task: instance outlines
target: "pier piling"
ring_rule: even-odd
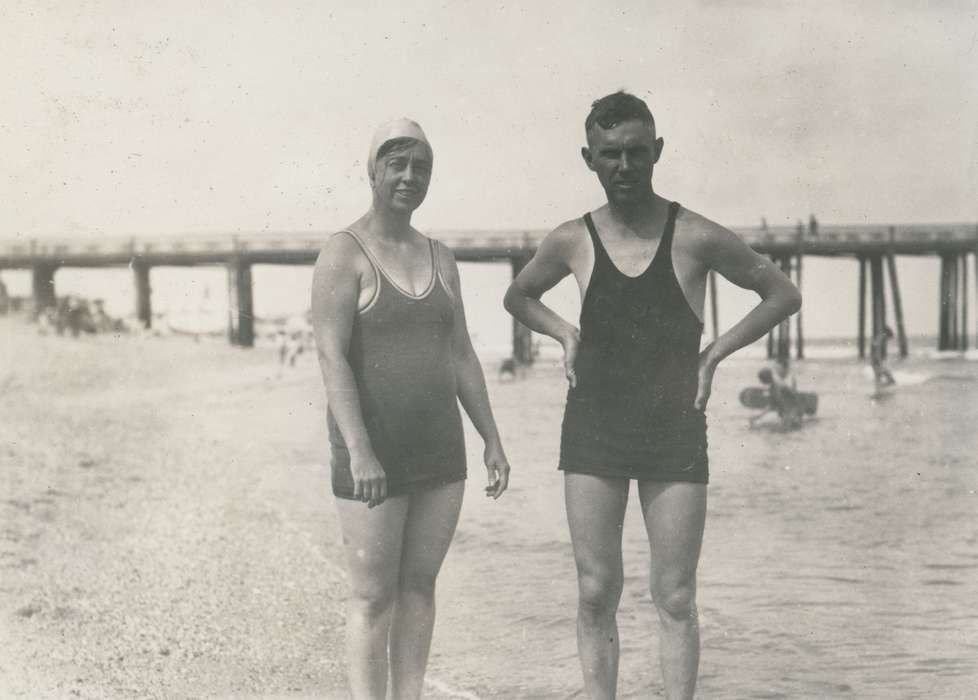
[[[952,254],[942,254],[941,257],[938,346],[939,350],[949,350],[953,348],[953,323],[954,309],[953,298],[954,294],[953,281],[953,275],[955,259]]]
[[[799,309],[796,315],[797,336],[796,345],[796,359],[804,359],[804,341],[802,317],[803,309]],[[799,252],[797,256],[796,279],[796,286],[800,291],[802,287],[802,267],[803,255]]]
[[[958,336],[958,350],[964,351],[968,349],[968,253],[963,253],[958,258],[958,276],[961,281],[960,289],[961,307],[960,326]]]
[[[961,257],[954,255],[951,259],[951,303],[948,312],[950,314],[951,330],[951,350],[958,350],[958,338],[961,329],[958,325],[958,271],[961,267],[959,263]]]
[[[876,254],[870,258],[870,262],[872,310],[871,330],[873,339],[886,327],[886,316],[882,256]],[[885,343],[882,348],[884,359],[886,348]]]
[[[234,259],[228,264],[229,282],[229,339],[232,344],[244,347],[254,347],[254,320],[251,264],[239,259]]]
[[[774,359],[776,355],[776,334],[778,330],[777,328],[772,328],[767,335],[767,345],[766,349],[767,359],[770,360]],[[768,254],[767,257],[776,264],[778,264],[778,259],[775,255]]]
[[[858,256],[857,259],[859,267],[858,317],[858,330],[857,334],[858,352],[859,359],[865,358],[866,343],[865,324],[866,294],[866,274],[867,260],[862,256]]]
[[[45,308],[56,306],[55,276],[58,266],[50,264],[37,263],[32,266],[32,291],[35,314]]]
[[[131,266],[133,271],[136,294],[135,297],[135,311],[137,319],[145,329],[151,328],[152,322],[151,288],[150,283],[150,266],[144,262],[133,260]]]
[[[908,343],[904,321],[903,310],[894,254],[891,252],[886,255],[887,267],[893,301],[894,312],[897,329],[897,335],[900,357],[905,359],[908,355]]]

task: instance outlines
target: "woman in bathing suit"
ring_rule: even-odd
[[[485,494],[496,499],[507,488],[509,469],[488,401],[484,377],[466,327],[455,260],[448,248],[411,228],[411,214],[425,200],[434,156],[424,133],[416,123],[403,119],[381,126],[371,144],[367,167],[374,198],[370,210],[352,225],[329,238],[317,260],[312,289],[313,322],[329,407],[327,418],[331,452],[332,479],[349,567],[351,588],[346,627],[350,687],[354,698],[385,698],[389,677],[391,698],[420,698],[434,620],[434,582],[455,530],[462,500],[466,468],[459,400],[486,444],[484,454],[489,482]]]

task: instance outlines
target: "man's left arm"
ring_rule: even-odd
[[[749,313],[701,352],[699,366],[699,387],[695,403],[696,408],[704,410],[711,392],[713,376],[718,364],[730,354],[762,337],[786,318],[801,308],[801,294],[787,276],[770,260],[754,251],[734,233],[710,221],[702,232],[698,247],[703,264],[708,269],[714,270],[732,283],[742,288],[755,291],[761,300]]]

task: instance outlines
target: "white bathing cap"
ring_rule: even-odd
[[[405,118],[400,118],[382,124],[375,132],[371,141],[367,164],[368,175],[372,184],[374,180],[377,156],[383,145],[390,141],[401,138],[409,138],[424,143],[431,152],[431,146],[420,126],[412,120]]]

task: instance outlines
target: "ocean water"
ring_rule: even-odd
[[[917,359],[891,363],[902,385],[885,397],[875,398],[867,367],[853,360],[805,361],[796,365],[800,388],[819,392],[819,414],[794,433],[747,426],[750,412],[736,402],[739,389],[752,383],[761,362],[739,356],[721,368],[708,412],[711,468],[708,517],[699,575],[702,662],[698,697],[711,699],[780,698],[973,698],[978,696],[978,445],[978,364],[969,361]],[[470,480],[460,528],[439,582],[440,609],[431,664],[432,676],[483,698],[583,698],[575,644],[576,579],[562,500],[562,476],[555,470],[564,387],[558,367],[539,367],[523,382],[491,385],[492,398],[514,470],[511,489],[500,502],[489,502],[480,493],[483,479],[477,435],[468,434]],[[648,593],[649,554],[634,487],[624,529],[625,586],[618,618],[621,643],[620,698],[659,697],[657,620]],[[459,604],[476,597],[479,605]]]

